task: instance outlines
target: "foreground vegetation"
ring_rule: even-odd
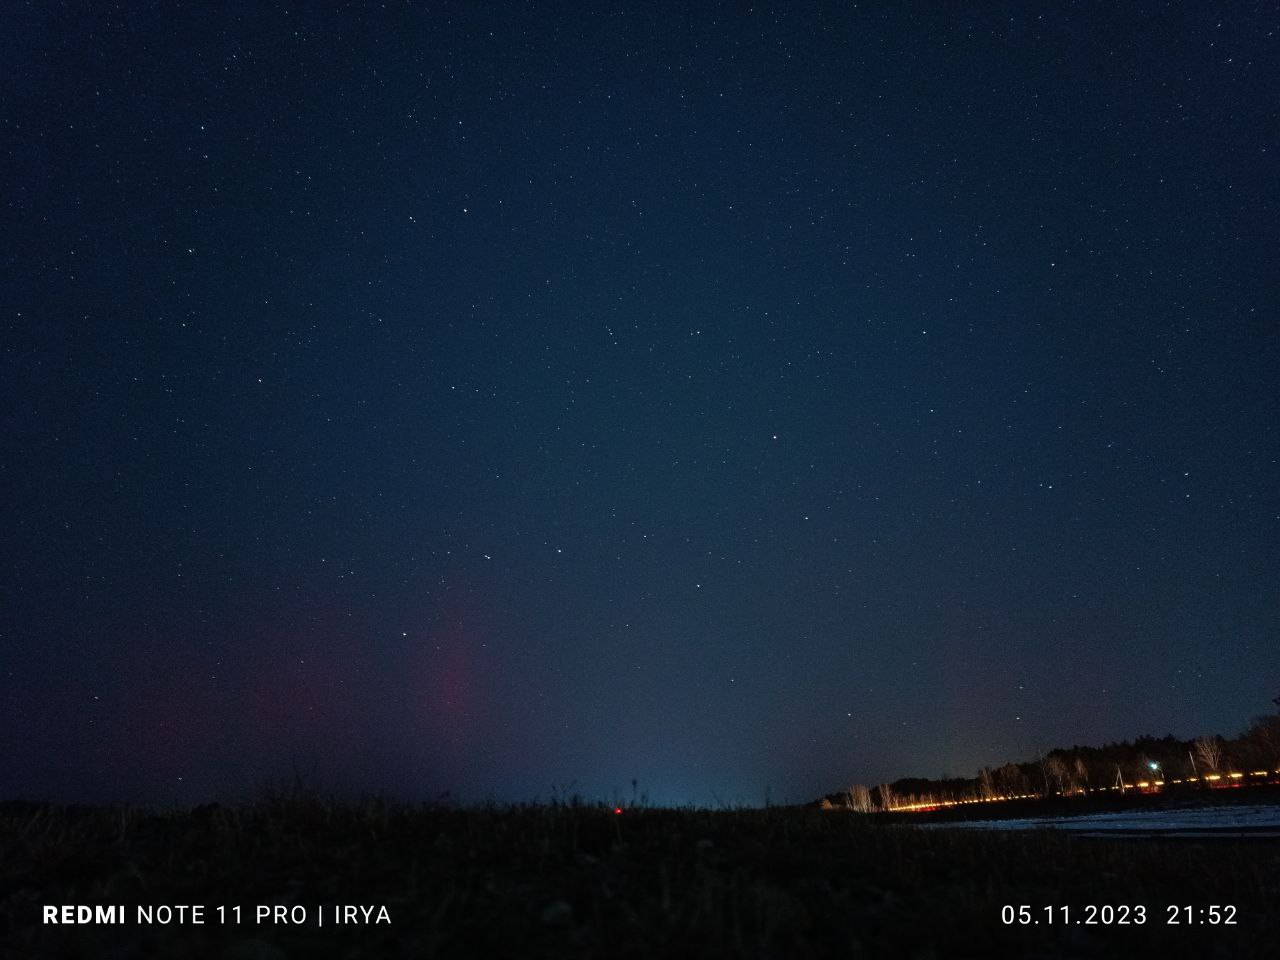
[[[158,814],[120,808],[0,807],[0,950],[16,957],[209,957],[266,960],[283,957],[612,957],[711,956],[776,957],[1136,956],[1273,956],[1280,925],[1275,906],[1280,887],[1280,845],[1263,842],[1123,842],[1054,835],[925,831],[843,811],[790,808],[755,810],[623,810],[572,804],[502,808],[410,807],[381,802],[346,805],[306,796],[276,796],[253,804]],[[41,924],[43,904],[163,904],[245,905],[244,923],[195,927],[53,926]],[[1025,904],[1040,912],[1047,905],[1144,904],[1148,922],[1140,927],[1002,925],[1001,907]],[[386,905],[390,926],[255,926],[252,905]],[[1224,927],[1166,926],[1166,904],[1235,905],[1237,925]]]

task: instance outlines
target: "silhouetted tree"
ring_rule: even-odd
[[[876,789],[877,795],[877,805],[880,810],[888,810],[897,804],[897,798],[892,787],[887,783],[879,785]]]
[[[1065,794],[1068,789],[1068,779],[1069,775],[1067,766],[1060,756],[1050,755],[1045,762],[1045,771],[1047,780],[1051,782],[1051,786],[1054,791]]]
[[[1017,764],[1007,763],[995,771],[995,782],[1002,795],[1007,796],[1025,794],[1028,790],[1027,779],[1021,768]]]
[[[1204,768],[1202,772],[1216,772],[1220,768],[1223,757],[1223,746],[1221,737],[1216,736],[1203,736],[1195,739],[1195,755]]]
[[[1237,757],[1251,767],[1260,767],[1270,770],[1276,769],[1280,764],[1280,714],[1271,714],[1255,717],[1250,726],[1241,736],[1236,746]]]
[[[1079,787],[1083,789],[1088,789],[1090,780],[1087,766],[1082,758],[1078,755],[1074,758],[1073,769]]]
[[[872,808],[871,793],[867,786],[860,784],[855,784],[848,790],[848,802],[851,809],[857,812],[865,813],[870,812]]]

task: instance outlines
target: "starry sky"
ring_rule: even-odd
[[[1271,4],[631,4],[52,4],[7,2],[0,45],[0,254],[0,797],[171,802],[236,796],[301,771],[328,789],[505,802],[571,793],[696,804],[800,801],[856,782],[962,773],[1063,745],[1168,733],[1237,732],[1280,691],[1280,268],[1280,18]]]

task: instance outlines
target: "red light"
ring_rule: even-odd
[[[622,814],[623,810],[621,807],[615,807],[613,811],[615,815],[619,815]]]

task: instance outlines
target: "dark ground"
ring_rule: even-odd
[[[1279,934],[1280,844],[1270,842],[1108,841],[1049,834],[918,830],[848,813],[802,808],[714,811],[629,809],[618,815],[606,808],[574,805],[483,809],[340,803],[288,794],[241,806],[156,814],[138,810],[10,805],[0,808],[0,954],[13,957],[132,958],[176,956],[265,960],[284,957],[986,957],[1274,957]],[[126,925],[55,927],[41,924],[42,904],[208,904],[205,926],[160,928]],[[1085,919],[1087,905],[1145,905],[1147,922],[1139,927],[1044,923],[1046,905],[1070,905],[1072,921]],[[386,905],[392,925],[318,929],[316,908],[343,903]],[[1235,926],[1167,926],[1167,905],[1235,905]],[[311,919],[306,927],[257,926],[254,904],[306,904]],[[1003,925],[1001,907],[1026,904],[1040,924]],[[212,907],[241,904],[246,913],[241,925],[218,925]]]

